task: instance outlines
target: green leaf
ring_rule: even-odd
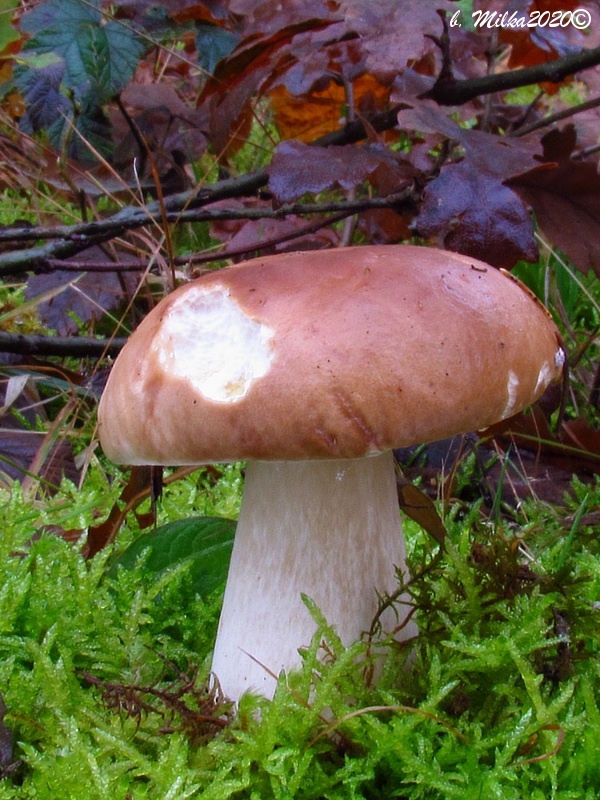
[[[64,116],[69,116],[71,111],[71,104],[61,90],[61,84],[64,72],[64,62],[52,54],[27,54],[26,58],[21,58],[19,63],[15,69],[15,79],[17,86],[23,97],[27,110],[22,126],[26,132],[34,132],[50,128],[59,120],[58,139],[64,125]]]
[[[85,23],[100,24],[101,20],[101,15],[96,2],[82,2],[78,0],[48,0],[36,6],[21,19],[20,24],[21,29],[27,34],[34,35],[38,33],[68,31]]]
[[[218,517],[195,517],[187,519],[174,521],[140,537],[122,555],[116,564],[132,569],[140,557],[145,554],[144,568],[147,572],[158,574],[175,565],[187,561],[191,562],[189,570],[195,592],[202,597],[206,596],[225,583],[236,529],[236,521]]]
[[[132,78],[145,47],[144,43],[133,34],[130,29],[124,27],[118,21],[110,20],[102,27],[105,51],[108,56],[107,63],[109,70],[106,76],[106,85],[111,95],[121,90]]]
[[[232,32],[220,27],[209,24],[202,24],[198,23],[196,30],[196,44],[199,66],[206,72],[212,75],[218,62],[230,54],[238,43],[239,37]]]
[[[49,0],[39,5],[22,19],[21,27],[30,37],[21,54],[19,66],[15,71],[15,80],[28,108],[23,127],[32,131],[47,130],[53,145],[59,146],[69,132],[65,127],[69,118],[84,136],[92,132],[92,145],[106,154],[107,132],[101,122],[101,106],[117,94],[133,76],[144,45],[130,30],[114,20],[105,21],[95,4],[76,0]],[[77,157],[84,148],[69,135],[71,155]]]
[[[63,86],[78,98],[85,97],[92,91],[98,103],[103,102],[120,90],[131,78],[143,48],[142,44],[129,29],[112,20],[102,25],[99,12],[76,0],[68,0],[63,5],[62,0],[47,0],[24,18],[23,29],[32,34],[23,51],[24,59],[29,54],[39,55],[53,53],[64,62]]]

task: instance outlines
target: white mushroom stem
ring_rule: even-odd
[[[276,688],[273,675],[300,665],[298,648],[309,645],[317,627],[300,595],[307,594],[335,628],[345,646],[357,640],[370,627],[378,607],[377,593],[391,593],[398,588],[396,568],[405,571],[405,548],[400,519],[392,451],[363,459],[286,462],[250,462],[247,469],[245,487],[213,660],[213,670],[227,696],[236,701],[248,688],[270,697]],[[408,605],[386,610],[382,618],[383,626],[391,631],[408,612]],[[402,631],[402,639],[415,635],[417,629],[411,621]]]

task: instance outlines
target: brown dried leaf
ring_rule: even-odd
[[[279,204],[293,201],[307,193],[315,194],[337,186],[349,191],[364,182],[384,164],[389,170],[398,170],[398,188],[405,183],[404,175],[390,151],[377,147],[348,145],[323,147],[310,146],[298,141],[285,141],[278,146],[268,169],[269,175],[269,188]]]
[[[447,533],[443,522],[437,511],[434,502],[419,488],[403,478],[397,476],[398,493],[400,506],[406,515],[415,521],[434,538],[440,547],[444,546]]]
[[[437,241],[447,248],[485,261],[495,266],[510,268],[519,260],[536,260],[537,246],[532,222],[526,205],[517,194],[505,185],[506,179],[518,174],[523,167],[528,168],[536,163],[536,154],[541,148],[537,140],[525,137],[514,139],[462,128],[455,123],[439,108],[428,102],[422,102],[399,112],[399,122],[402,127],[419,132],[440,134],[448,139],[450,146],[460,146],[457,156],[463,159],[451,162],[442,167],[438,176],[427,184],[416,225],[420,234]]]
[[[277,86],[268,93],[274,113],[274,122],[282,139],[296,139],[303,142],[309,142],[340,128],[346,118],[348,98],[346,88],[332,81],[323,89],[311,89],[305,94],[294,96],[285,85]],[[383,109],[388,101],[389,90],[368,73],[352,81],[352,90],[356,110],[362,115],[367,115]]]
[[[506,182],[533,209],[538,223],[547,238],[569,258],[577,269],[585,273],[592,269],[600,276],[600,178],[596,164],[582,161],[565,161],[558,164],[543,164]]]
[[[153,495],[155,491],[155,473],[153,467],[145,466],[134,466],[131,470],[130,478],[117,501],[113,506],[106,520],[98,525],[90,526],[84,552],[85,558],[90,558],[114,541],[128,513],[142,501]],[[138,516],[138,522],[141,528],[148,527],[154,523],[156,518],[154,511]]]
[[[435,239],[445,248],[482,260],[495,266],[510,269],[519,259],[533,261],[538,257],[533,225],[526,207],[514,193],[495,178],[479,169],[468,160],[446,166],[441,172],[427,187],[416,224],[419,234],[429,239]]]
[[[590,427],[589,423],[582,417],[564,422],[561,431],[561,439],[566,445],[571,446],[596,457],[600,464],[600,431]]]
[[[104,313],[121,305],[126,297],[134,293],[139,279],[139,272],[94,272],[92,267],[88,272],[77,272],[58,270],[48,273],[33,275],[29,278],[26,291],[26,299],[30,301],[41,297],[36,309],[43,324],[63,336],[77,333],[79,327],[78,320],[85,323],[101,319]],[[86,260],[90,262],[107,260],[105,253],[98,248],[90,248],[72,259],[73,263],[85,265]],[[48,300],[42,297],[48,293]]]

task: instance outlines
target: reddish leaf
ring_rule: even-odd
[[[133,293],[139,279],[136,272],[96,272],[92,270],[85,272],[74,272],[58,270],[52,273],[33,275],[29,279],[26,291],[26,299],[31,300],[47,293],[53,294],[49,298],[41,300],[36,308],[42,322],[62,336],[78,333],[78,321],[87,322],[101,319],[105,312],[120,306],[128,293]],[[73,259],[74,263],[85,265],[85,261],[101,260],[106,262],[106,256],[100,249],[90,248]]]
[[[251,37],[270,36],[281,31],[285,28],[291,28],[314,20],[329,21],[339,20],[341,16],[338,8],[339,3],[326,0],[287,0],[278,4],[275,14],[272,0],[227,0],[230,13],[238,15],[241,19],[242,33],[244,37]]]
[[[258,220],[226,220],[211,224],[211,235],[225,244],[223,255],[243,251],[245,258],[259,250],[262,255],[293,249],[307,250],[339,245],[339,238],[335,230],[328,225],[316,230],[306,230],[315,222],[296,215],[287,215],[280,219],[267,218]],[[245,201],[225,200],[222,205],[229,209],[234,208],[271,208],[271,202],[257,199]],[[215,203],[210,208],[216,208],[221,204]]]
[[[118,501],[114,505],[105,521],[88,529],[88,535],[84,553],[85,557],[90,558],[114,541],[128,513],[144,500],[151,496],[154,490],[154,467],[142,466],[132,468],[129,481],[123,490]],[[153,509],[151,512],[137,516],[141,528],[148,527],[155,522],[155,515]]]
[[[532,222],[525,206],[514,193],[495,178],[476,168],[470,161],[465,160],[443,169],[439,176],[428,185],[416,224],[419,234],[429,239],[437,239],[446,248],[487,262],[497,267],[511,268],[519,260],[535,261],[537,254]]]
[[[384,149],[376,147],[347,145],[343,146],[315,147],[296,141],[285,141],[277,147],[269,168],[269,188],[278,202],[283,203],[292,201],[307,193],[315,194],[335,186],[350,190],[364,182],[384,164],[387,169],[398,171],[398,188],[406,182],[404,176],[392,154]]]
[[[555,128],[542,137],[543,157],[543,162],[552,162],[567,161],[571,156],[577,143],[577,134],[573,124],[569,124],[561,129]]]
[[[400,242],[408,239],[414,234],[411,225],[414,216],[407,214],[400,214],[391,209],[378,209],[363,211],[359,217],[359,228],[366,236],[368,241],[374,244],[387,244]]]
[[[173,19],[179,23],[183,23],[191,21],[198,22],[209,22],[214,23],[227,18],[228,12],[225,4],[217,0],[177,0],[174,2],[170,0],[165,9],[171,19]],[[155,9],[154,3],[150,0],[150,4],[151,8]],[[133,2],[139,2],[139,0],[133,0]]]
[[[594,270],[600,276],[600,178],[596,164],[579,161],[567,161],[556,164],[544,164],[506,182],[534,209],[538,223],[545,235],[554,245],[562,250],[578,269],[584,272]]]
[[[587,45],[585,34],[572,25],[551,26],[549,24],[518,28],[505,25],[499,29],[500,40],[512,45],[507,65],[512,69],[543,63],[568,54],[574,50]],[[554,12],[565,11],[572,11],[581,6],[580,0],[516,0],[505,1],[499,4],[499,14],[506,13],[509,17],[514,11],[520,18],[533,19],[533,15],[538,15],[541,20]],[[558,89],[557,84],[548,84],[547,90],[552,93]],[[490,10],[488,3],[483,10]]]
[[[395,0],[379,0],[369,3],[362,0],[345,0],[342,6],[348,28],[359,35],[366,57],[366,68],[380,80],[390,82],[410,64],[421,60],[428,53],[437,55],[439,49],[427,35],[439,36],[442,32],[442,25],[437,10],[445,10],[450,13],[456,10],[455,4],[446,0],[425,3],[420,0],[403,0],[402,4]]]
[[[441,134],[452,143],[459,144],[463,149],[465,158],[472,160],[474,164],[499,179],[504,180],[531,168],[539,159],[542,150],[539,139],[527,137],[511,138],[481,131],[464,128],[455,123],[441,108],[429,101],[418,102],[413,98],[406,98],[411,106],[401,110],[398,115],[398,121],[401,129],[416,131],[420,133],[430,133]],[[396,95],[397,101],[402,100]]]
[[[427,102],[399,112],[399,124],[413,130],[440,134],[462,147],[463,160],[445,165],[437,177],[427,184],[416,225],[419,233],[427,238],[433,238],[449,249],[486,261],[494,266],[510,268],[520,259],[533,260],[538,256],[533,227],[527,207],[517,195],[504,184],[505,179],[518,173],[524,165],[536,164],[535,156],[540,144],[524,138],[516,140],[474,130],[463,129],[455,123],[440,109]]]
[[[390,208],[368,210],[361,213],[358,220],[359,229],[366,235],[369,242],[380,244],[394,243],[409,239],[414,234],[411,227],[415,214],[413,210],[401,212]],[[390,169],[388,163],[382,163],[369,178],[369,182],[375,189],[378,196],[384,197],[396,192],[401,184],[412,185],[419,171],[408,161],[395,164],[395,169]]]

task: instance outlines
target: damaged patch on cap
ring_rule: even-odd
[[[273,357],[271,342],[275,333],[270,327],[247,316],[239,305],[231,298],[228,290],[221,286],[184,292],[172,303],[154,343],[161,367],[172,375],[187,379],[206,399],[223,403],[236,402],[247,394],[253,382],[268,373]]]
[[[517,393],[519,385],[519,378],[513,370],[509,370],[507,386],[508,399],[505,407],[502,413],[501,419],[505,419],[511,416],[515,407],[517,399]]]

